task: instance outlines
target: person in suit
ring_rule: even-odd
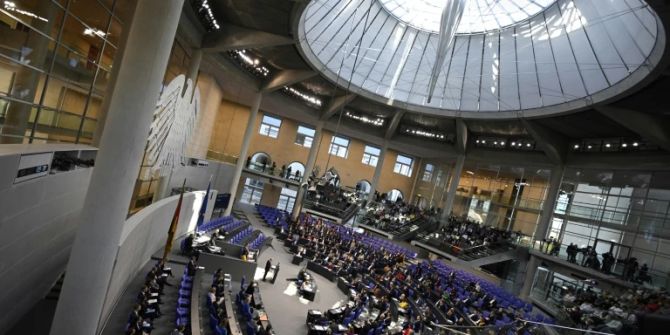
[[[263,279],[261,280],[265,281],[268,273],[272,266],[272,258],[271,258],[266,261],[265,269],[263,277]]]

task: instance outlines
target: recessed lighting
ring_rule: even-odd
[[[486,141],[484,140],[482,140],[482,144],[486,144]]]
[[[588,149],[592,149],[592,145],[588,145],[587,147]]]
[[[502,141],[501,140],[500,145],[504,146],[506,144],[504,143],[506,142]]]
[[[474,175],[474,172],[467,170],[466,169],[466,173],[470,175]]]
[[[610,149],[611,145],[610,143],[606,143],[605,145],[608,149],[609,147]]]
[[[527,147],[531,147],[531,144],[529,143],[526,144]]]
[[[624,147],[624,148],[628,146],[628,144],[626,143],[622,143],[622,147]]]
[[[635,147],[637,147],[639,145],[638,142],[634,142],[633,145]]]
[[[494,145],[497,145],[499,143],[496,141],[494,141]]]
[[[577,149],[581,146],[579,144],[575,144],[573,147],[575,149]]]
[[[517,144],[515,142],[511,142],[511,145],[514,146]]]
[[[480,140],[476,140],[476,143],[480,143]]]

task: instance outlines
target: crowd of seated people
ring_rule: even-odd
[[[162,315],[160,309],[161,297],[165,285],[169,285],[167,278],[173,276],[171,268],[166,267],[164,261],[159,261],[154,265],[146,275],[144,284],[140,290],[137,297],[137,301],[130,314],[126,326],[126,335],[150,334],[153,329],[154,320]]]
[[[521,235],[516,232],[507,231],[484,225],[477,222],[453,216],[448,219],[447,224],[431,236],[438,236],[437,241],[448,244],[451,248],[447,251],[457,254],[466,249],[478,246],[487,247],[491,247],[516,240]],[[433,241],[437,238],[432,237]]]
[[[368,204],[365,209],[365,213],[360,222],[363,224],[377,228],[388,232],[392,232],[398,234],[402,234],[408,231],[412,225],[422,220],[426,220],[435,215],[436,211],[433,208],[429,209],[423,209],[416,206],[407,204],[399,198],[396,202],[391,201],[373,202]]]
[[[603,291],[598,293],[588,287],[582,290],[576,290],[568,288],[561,301],[563,309],[567,316],[576,326],[581,328],[617,334],[632,334],[637,327],[638,315],[644,313],[670,315],[670,296],[666,291],[638,290],[629,290],[623,294],[614,294]]]
[[[380,246],[376,249],[374,243],[366,241],[367,235],[354,233],[351,229],[329,223],[321,219],[317,219],[308,215],[301,215],[297,221],[289,225],[287,236],[290,243],[297,249],[301,256],[306,255],[309,249],[313,261],[327,268],[332,272],[341,276],[354,276],[359,273],[367,273],[373,268],[404,261],[405,257],[414,256],[413,252],[390,245]]]

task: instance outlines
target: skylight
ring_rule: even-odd
[[[457,33],[463,34],[468,33],[474,33],[497,30],[531,18],[552,4],[557,0],[465,0],[465,9]],[[438,34],[442,10],[448,0],[378,0],[386,10],[398,19],[418,29]]]

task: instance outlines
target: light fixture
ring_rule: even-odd
[[[501,146],[504,146],[505,144],[504,140],[503,142],[502,140],[500,143]]]
[[[611,145],[610,143],[606,143],[605,145],[608,149],[609,147],[610,149]]]
[[[629,145],[626,143],[622,143],[622,145],[621,146],[625,148]]]
[[[208,0],[202,0],[200,7],[198,11],[205,14],[203,14],[210,23],[213,28],[217,30],[221,29],[217,21],[214,17],[213,13],[210,6],[208,2]]]
[[[588,145],[587,148],[588,149],[592,149],[592,145]]]
[[[515,142],[511,142],[511,145],[514,146],[517,144]]]
[[[4,1],[4,9],[8,11],[14,12],[20,14],[37,19],[44,22],[49,22],[46,18],[39,16],[29,11],[18,8],[15,2],[11,1]]]
[[[470,175],[474,175],[475,173],[471,171],[467,170],[466,169],[466,173]]]
[[[484,140],[482,140],[482,144],[486,144],[486,141]]]
[[[105,37],[107,34],[104,32],[98,29],[94,28],[85,28],[83,34],[87,36],[94,36]]]
[[[531,147],[531,143],[527,143],[526,145],[527,147]]]
[[[499,143],[496,141],[494,141],[494,145],[497,145]]]
[[[301,98],[302,99],[307,102],[321,107],[322,103],[320,99],[316,97],[303,92],[298,90],[291,87],[285,86],[284,88],[285,92]]]
[[[579,149],[580,145],[578,144],[576,144],[572,147],[575,149]]]
[[[375,119],[370,118],[367,116],[354,114],[349,111],[345,111],[345,116],[358,121],[378,127],[383,125],[384,123],[384,119],[380,117],[375,118]]]
[[[479,138],[478,140],[477,138],[476,143],[479,144],[480,142]]]
[[[637,147],[639,145],[638,142],[634,142],[632,145],[635,147]]]

